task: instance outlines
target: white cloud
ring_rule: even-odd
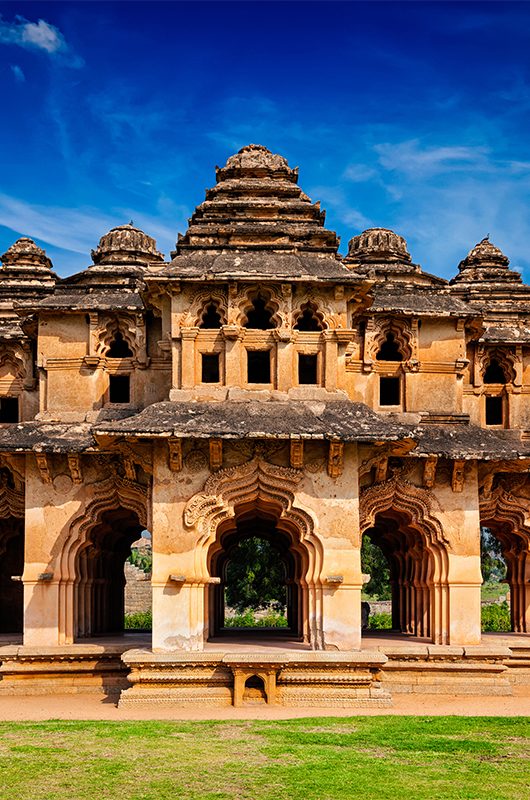
[[[55,26],[40,18],[37,22],[32,22],[21,16],[16,16],[14,22],[7,22],[0,15],[0,43],[17,46],[30,50],[38,50],[46,53],[51,57],[60,57],[68,66],[79,67],[83,65],[83,61],[73,53],[60,30]]]
[[[352,182],[365,182],[377,177],[377,171],[371,167],[363,164],[350,164],[344,171],[343,178]]]
[[[10,65],[10,67],[14,76],[14,77],[17,82],[21,83],[25,82],[26,78],[24,73],[22,69],[19,65]]]
[[[488,149],[483,147],[467,146],[440,146],[428,147],[422,146],[420,140],[413,139],[397,143],[382,143],[374,146],[374,150],[379,154],[379,163],[386,169],[399,172],[410,177],[419,177],[424,178],[444,172],[474,168],[489,168]]]
[[[20,236],[28,236],[58,248],[86,256],[87,265],[90,261],[90,250],[96,246],[101,236],[116,225],[123,224],[131,219],[150,235],[155,237],[161,250],[168,252],[175,242],[175,226],[158,218],[137,212],[133,209],[118,209],[111,215],[92,208],[69,208],[31,204],[0,192],[0,225],[10,229]]]

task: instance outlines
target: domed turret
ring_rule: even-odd
[[[468,254],[467,257],[460,262],[459,266],[459,270],[478,267],[508,268],[509,260],[507,256],[489,240],[489,236],[485,236]]]
[[[381,228],[371,228],[352,238],[349,243],[347,261],[355,263],[388,263],[411,264],[411,259],[405,239],[389,229]]]
[[[218,181],[237,175],[241,177],[245,174],[255,177],[275,173],[282,173],[286,175],[297,174],[298,170],[291,170],[286,159],[278,154],[274,154],[263,145],[255,144],[249,144],[233,155],[228,158],[225,167],[221,168],[216,168],[216,172]]]
[[[16,269],[34,270],[40,268],[52,269],[52,263],[43,249],[38,246],[33,240],[27,237],[21,237],[12,245],[8,249],[0,258],[5,269]]]
[[[152,262],[163,262],[163,255],[156,249],[156,241],[140,229],[130,223],[113,228],[106,234],[102,236],[96,249],[91,251],[94,264],[101,265],[109,264],[116,265],[122,264],[131,265],[137,264],[146,265]]]

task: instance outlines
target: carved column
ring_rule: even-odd
[[[194,327],[190,328],[181,328],[181,349],[182,359],[181,363],[182,389],[193,388],[197,382],[195,372],[195,340],[198,334],[198,328]]]
[[[327,391],[334,391],[337,387],[337,374],[338,352],[338,344],[336,335],[334,331],[323,331],[324,345],[324,386]]]

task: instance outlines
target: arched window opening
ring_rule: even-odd
[[[24,567],[24,523],[22,519],[11,517],[0,519],[0,634],[21,634],[23,630],[23,584],[21,578]]]
[[[306,307],[298,318],[296,324],[294,325],[294,329],[307,332],[319,332],[323,330],[323,326],[315,312],[311,307]]]
[[[266,301],[260,294],[254,299],[252,307],[247,313],[247,320],[244,327],[251,329],[267,330],[275,328],[276,326],[272,318],[272,314],[270,310],[266,308]]]
[[[120,331],[117,331],[112,341],[106,354],[107,358],[120,359],[133,357],[133,353]]]
[[[138,547],[138,542],[146,537],[135,513],[121,507],[111,511],[105,512],[98,523],[92,528],[83,547],[78,551],[76,559],[76,577],[74,591],[75,625],[75,637],[82,638],[121,633],[127,628],[133,627],[146,628],[149,621],[150,615],[146,609],[146,615],[136,621],[126,620],[126,561],[133,555],[133,567],[142,570],[138,556],[134,554]],[[150,598],[150,580],[148,594]]]
[[[403,356],[393,333],[392,332],[388,332],[385,339],[380,348],[376,356],[376,360],[399,362],[403,361]]]
[[[292,552],[289,536],[277,530],[274,521],[258,517],[253,517],[237,524],[237,528],[222,537],[222,549],[216,553],[211,566],[212,575],[220,577],[220,583],[212,587],[210,615],[211,623],[211,634],[217,636],[243,635],[258,636],[282,636],[299,637],[299,602],[298,598],[300,566],[298,556]]]
[[[219,329],[222,324],[221,316],[216,304],[212,302],[206,308],[202,316],[199,327],[203,329]]]
[[[498,359],[492,358],[489,363],[484,372],[483,381],[486,384],[500,384],[505,385],[507,382],[505,372]]]

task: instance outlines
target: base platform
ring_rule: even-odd
[[[498,635],[484,636],[482,645],[470,647],[438,646],[406,636],[376,636],[364,638],[361,652],[311,651],[305,645],[276,640],[257,643],[248,641],[210,642],[202,652],[152,653],[150,635],[130,633],[123,636],[94,639],[63,647],[29,647],[14,643],[0,646],[0,695],[101,694],[125,707],[148,703],[189,707],[195,704],[217,706],[265,704],[287,707],[389,707],[392,696],[406,694],[469,696],[508,696],[517,693],[530,694],[530,636]]]

